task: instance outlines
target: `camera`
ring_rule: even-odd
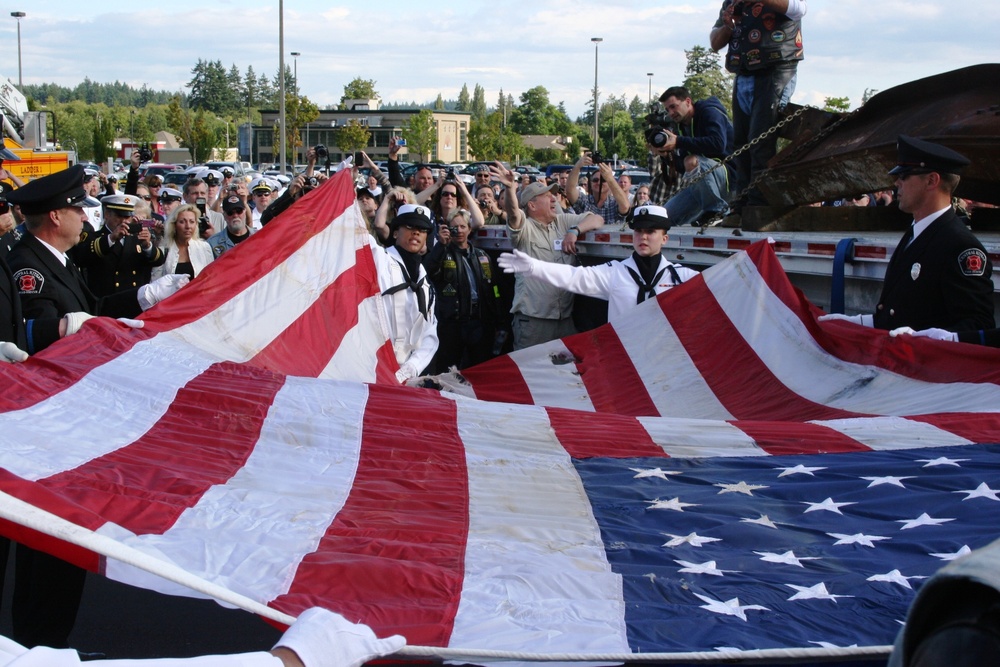
[[[448,228],[451,235],[452,236],[456,236],[458,233],[458,227],[451,226]]]
[[[148,143],[144,143],[138,148],[138,152],[141,162],[150,162],[153,158],[153,153],[149,147]]]
[[[128,235],[137,235],[141,232],[142,226],[141,222],[129,222],[128,225]]]
[[[201,215],[199,219],[199,234],[203,236],[208,232],[210,228],[210,224],[209,219],[207,215]]]
[[[644,130],[644,136],[647,143],[655,148],[660,148],[664,146],[669,139],[667,132],[677,135],[677,128],[676,124],[658,103],[650,103],[650,112],[645,116],[646,126]]]
[[[450,167],[446,172],[445,179],[444,177],[445,182],[456,182],[455,169]]]
[[[306,178],[306,187],[311,189],[317,187],[319,184],[319,179],[314,176]]]
[[[398,138],[395,144],[399,147],[403,147],[407,146],[407,141],[403,138]]]
[[[196,199],[196,205],[202,217],[206,216],[206,206],[207,202],[205,198],[200,197]]]
[[[317,159],[327,159],[329,156],[328,150],[325,145],[319,144],[314,147],[314,149]]]
[[[593,164],[596,165],[602,164],[606,162],[605,157],[596,151],[591,153],[591,159]]]

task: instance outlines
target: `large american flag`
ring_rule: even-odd
[[[455,649],[483,662],[504,652],[579,659],[713,651],[726,658],[770,650],[890,645],[920,582],[948,561],[999,537],[1000,449],[1000,354],[986,348],[902,339],[844,324],[817,325],[814,309],[789,283],[765,242],[648,303],[622,323],[512,354],[427,383],[437,388],[397,386],[371,247],[346,174],[308,195],[274,222],[213,264],[189,286],[147,313],[142,331],[100,318],[24,364],[2,368],[8,386],[0,400],[0,490],[100,536],[292,616],[317,604],[372,625],[379,634],[404,633],[410,644]],[[0,524],[0,532],[124,582],[182,595],[191,591],[118,560],[110,550],[70,545],[63,533],[23,527],[14,516]]]

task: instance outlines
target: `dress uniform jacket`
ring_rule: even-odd
[[[916,330],[935,328],[957,331],[994,328],[992,265],[982,245],[957,217],[954,210],[948,210],[935,220],[911,243],[912,232],[906,233],[893,254],[886,272],[882,292],[874,314],[874,327],[888,330],[907,325]]]
[[[633,255],[623,260],[612,261],[602,265],[586,267],[578,267],[549,263],[536,263],[528,279],[539,278],[558,288],[579,294],[608,300],[608,318],[610,322],[629,312],[639,301],[640,287],[630,272],[640,275]],[[673,264],[661,256],[659,265],[655,273],[659,278],[651,287],[655,294],[659,294],[698,275],[697,271]]]
[[[152,268],[162,265],[165,260],[165,253],[154,245],[148,252],[143,250],[136,236],[128,235],[116,242],[111,240],[111,230],[104,226],[96,234],[84,240],[72,256],[81,268],[86,268],[87,283],[92,292],[99,297],[141,286],[150,283]]]
[[[95,315],[134,318],[142,312],[137,299],[137,288],[100,298],[96,297],[87,286],[75,265],[70,262],[64,267],[47,247],[29,233],[24,236],[10,252],[9,261],[20,296],[24,317],[29,319],[42,318],[60,318],[70,312],[85,312]]]
[[[14,343],[23,350],[32,353],[44,348],[59,338],[59,318],[52,318],[24,321],[17,284],[7,262],[0,258],[0,340]]]
[[[382,296],[381,302],[386,311],[384,318],[388,325],[396,359],[405,375],[413,378],[430,364],[438,347],[437,320],[434,312],[433,293],[423,266],[419,265],[419,274],[411,283],[422,295],[426,313],[421,313],[418,292],[411,288],[403,261],[394,245],[388,249],[372,248],[377,270],[379,285]],[[401,381],[408,378],[397,375]]]

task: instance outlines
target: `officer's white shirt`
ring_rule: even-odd
[[[428,311],[426,319],[420,312],[417,296],[411,289],[401,290],[380,300],[382,315],[380,319],[387,323],[387,336],[392,341],[396,359],[401,366],[396,378],[402,382],[417,375],[431,362],[438,346],[437,323],[431,298],[431,288],[424,268],[420,264],[418,278],[425,278],[422,286]],[[372,246],[376,266],[381,293],[405,282],[403,261],[395,246],[385,249]]]
[[[636,306],[639,287],[629,272],[629,268],[640,274],[634,259],[631,255],[626,259],[613,261],[602,265],[583,267],[543,262],[536,263],[528,279],[540,279],[556,287],[575,293],[608,300],[608,319],[613,322]],[[664,271],[654,288],[657,295],[675,286],[671,273],[667,268],[671,263],[661,256],[657,272]],[[673,264],[682,282],[686,281],[698,275],[697,271]]]

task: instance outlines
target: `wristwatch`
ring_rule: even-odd
[[[573,232],[577,236],[581,235],[580,234],[580,230],[578,226],[574,225],[568,229],[568,232]]]

